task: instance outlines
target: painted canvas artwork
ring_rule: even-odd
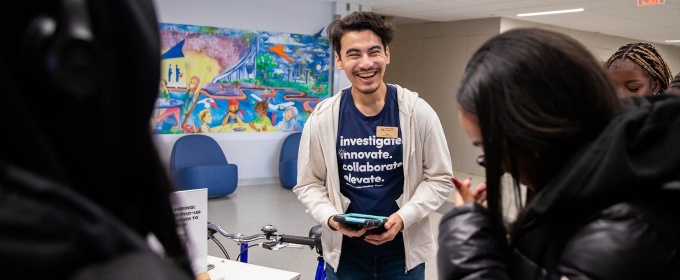
[[[319,34],[309,35],[233,29],[168,23],[160,23],[162,49],[161,78],[159,82],[159,92],[151,122],[153,131],[158,134],[301,131],[308,117],[318,102],[330,96],[331,50],[328,38]]]

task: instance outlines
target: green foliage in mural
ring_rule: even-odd
[[[271,54],[262,54],[257,57],[256,64],[257,69],[261,69],[262,72],[263,70],[263,79],[267,79],[269,75],[268,74],[271,70],[278,67],[278,63]]]

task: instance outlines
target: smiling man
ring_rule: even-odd
[[[337,68],[344,71],[352,85],[318,104],[303,129],[299,152],[297,185],[293,190],[315,220],[324,225],[322,235],[323,253],[326,263],[327,279],[424,279],[425,263],[435,256],[436,250],[428,215],[440,207],[453,189],[451,159],[441,123],[433,109],[415,93],[395,84],[387,84],[383,80],[390,58],[389,44],[394,36],[394,26],[374,12],[353,12],[342,19],[331,22],[327,30],[335,52],[335,63]],[[372,228],[355,228],[333,221],[333,216],[343,213],[357,213],[389,217],[383,226]]]

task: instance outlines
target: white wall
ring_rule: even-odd
[[[390,65],[385,78],[386,82],[397,83],[417,92],[432,105],[442,121],[449,144],[454,171],[483,176],[483,169],[477,166],[474,161],[480,151],[470,145],[458,123],[454,97],[465,65],[472,53],[489,37],[512,28],[537,25],[527,22],[508,19],[494,18],[451,22],[414,24],[397,26],[396,38],[390,48],[392,56]],[[299,0],[154,0],[160,22],[211,26],[229,28],[305,34],[314,34],[333,20],[355,10],[370,10],[370,8],[351,4],[348,10],[344,2],[328,2]],[[239,165],[239,186],[278,182],[278,158],[280,147],[287,133],[218,133],[209,135],[217,139],[229,161]],[[583,43],[599,58],[604,61],[621,45],[636,40],[553,27],[558,31],[567,33]],[[680,70],[680,47],[655,44],[675,74]],[[182,135],[157,135],[156,140],[162,157],[167,163],[175,140]],[[350,85],[343,72],[335,70],[331,94],[342,88]]]
[[[391,55],[391,62],[386,71],[385,81],[399,84],[411,90],[417,91],[422,98],[430,104],[437,113],[442,123],[451,156],[453,171],[485,177],[484,169],[477,165],[475,159],[482,151],[471,145],[458,121],[455,95],[466,64],[474,51],[485,41],[499,33],[500,18],[486,19],[451,22],[414,24],[397,26],[396,36],[390,47]]]
[[[303,0],[288,0],[284,1],[276,0],[154,0],[160,22],[209,26],[228,28],[306,34],[314,34],[327,25],[332,20],[332,3]]]
[[[208,26],[227,28],[305,34],[312,35],[328,25],[333,18],[333,8],[332,3],[303,0],[182,0],[154,0],[160,22]],[[217,139],[229,161],[238,165],[239,171],[239,186],[272,183],[278,183],[278,156],[284,137],[289,133],[277,132],[267,133],[216,133],[207,135]],[[163,160],[168,163],[173,144],[181,135],[163,135],[156,135],[156,142]]]
[[[391,54],[391,62],[385,76],[386,82],[396,83],[415,91],[433,107],[443,124],[451,155],[454,172],[460,172],[484,177],[484,169],[475,164],[475,159],[482,151],[472,146],[458,122],[457,105],[455,98],[465,66],[474,51],[491,37],[513,28],[533,26],[550,29],[570,35],[583,44],[599,59],[604,63],[620,46],[639,40],[574,30],[504,18],[481,19],[446,22],[410,24],[397,26],[396,36],[390,48]],[[674,75],[680,72],[680,47],[658,44],[654,44],[668,64]]]
[[[590,32],[581,31],[553,26],[537,24],[513,19],[505,19],[501,19],[500,32],[504,32],[511,29],[525,27],[538,27],[552,30],[566,34],[574,38],[580,42],[593,53],[593,55],[603,63],[620,47],[629,43],[640,42],[641,40],[630,38],[626,38]],[[664,44],[652,43],[662,56],[668,65],[674,75],[680,72],[680,47],[675,46],[668,44]]]

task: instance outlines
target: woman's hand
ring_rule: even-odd
[[[455,178],[452,178],[452,182],[453,182],[456,188],[455,198],[454,203],[456,207],[460,206],[467,203],[474,202],[478,203],[486,207],[486,190],[487,186],[485,182],[479,184],[474,190],[470,190],[471,178],[468,178],[461,182]]]

